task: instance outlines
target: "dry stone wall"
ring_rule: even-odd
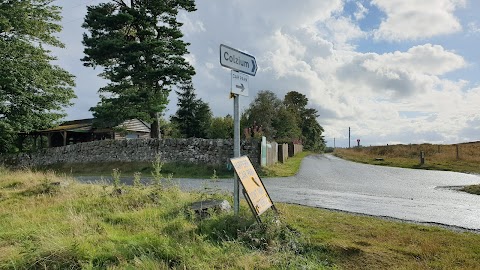
[[[233,140],[188,138],[190,139],[139,139],[116,141],[118,140],[107,140],[69,145],[64,147],[47,148],[31,153],[23,153],[15,155],[4,156],[0,156],[0,164],[4,164],[10,167],[31,167],[42,166],[60,163],[77,163],[110,162],[117,161],[121,162],[142,161],[153,161],[158,154],[166,162],[176,162],[202,164],[221,165],[227,164],[233,155]],[[241,141],[241,155],[248,155],[255,167],[259,167],[260,149],[259,140]]]

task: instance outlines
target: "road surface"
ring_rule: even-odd
[[[424,223],[440,224],[474,230],[480,230],[480,196],[457,191],[452,187],[476,184],[480,184],[480,176],[452,172],[417,170],[361,164],[343,160],[330,155],[313,155],[305,158],[302,162],[299,173],[295,177],[279,178],[270,178],[262,179],[274,202],[284,202],[384,217]],[[186,190],[207,188],[228,191],[233,191],[233,180],[228,178],[213,182],[209,180],[189,179],[175,179],[182,189]]]

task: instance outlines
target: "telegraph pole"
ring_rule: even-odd
[[[351,128],[349,127],[348,136],[349,140],[348,144],[350,149],[351,147]]]

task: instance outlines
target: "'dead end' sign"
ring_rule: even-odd
[[[248,157],[247,156],[243,156],[238,158],[232,158],[231,161],[246,193],[248,197],[247,200],[250,200],[252,209],[256,212],[257,216],[259,216],[271,207],[274,206],[261,180],[257,174]]]

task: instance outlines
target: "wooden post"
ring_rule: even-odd
[[[67,133],[65,130],[63,133],[62,131],[63,141],[63,146],[66,146],[67,140]]]
[[[425,161],[425,156],[424,151],[421,151],[420,154],[420,165],[424,165]]]
[[[51,139],[52,133],[49,132],[47,135],[47,147],[50,148],[52,147],[52,137]]]

